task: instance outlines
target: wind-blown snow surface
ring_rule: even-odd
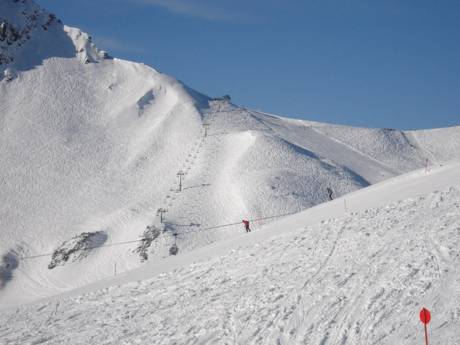
[[[92,44],[88,35],[63,25],[29,0],[1,2],[0,21],[10,34],[11,44],[1,41],[2,54],[8,57],[0,67],[14,71],[13,75],[0,81],[0,258],[0,269],[6,272],[0,286],[0,304],[14,305],[69,290],[112,275],[115,267],[120,273],[142,266],[137,243],[110,246],[115,243],[137,240],[149,226],[165,231],[147,249],[150,262],[166,256],[173,240],[172,233],[177,232],[180,253],[239,234],[239,225],[206,230],[217,225],[241,222],[242,218],[255,219],[300,211],[328,200],[326,188],[332,188],[336,197],[400,174],[424,166],[426,159],[437,164],[460,158],[460,127],[430,131],[405,132],[393,130],[363,129],[286,119],[249,110],[222,100],[212,100],[190,89],[181,83],[145,65],[109,58]],[[51,255],[32,259],[24,258],[38,254],[49,254],[83,233],[94,233],[100,231],[107,235],[104,248],[94,249],[77,262],[71,260],[50,270]],[[177,173],[181,170],[186,173],[182,191],[178,191]],[[155,211],[166,207],[166,224],[161,224]],[[209,124],[208,136],[204,137],[203,123]],[[255,230],[265,222],[252,223]]]
[[[165,272],[151,279],[98,290],[80,296],[63,298],[21,307],[0,313],[0,332],[4,344],[89,344],[211,344],[418,344],[423,342],[423,328],[418,319],[418,312],[423,305],[431,309],[433,317],[429,327],[433,343],[456,345],[460,336],[460,276],[458,272],[460,261],[460,164],[426,173],[422,171],[402,176],[352,194],[347,199],[352,213],[345,213],[342,199],[316,207],[232,242],[242,244],[228,252],[216,245],[213,259],[168,269],[168,260],[164,261]],[[127,279],[140,279],[141,275],[158,272],[154,265],[141,272],[118,280],[118,284]],[[390,204],[366,210],[366,204],[382,205],[391,200]],[[282,235],[261,239],[277,231]],[[281,224],[291,224],[289,229],[280,229]],[[311,225],[322,217],[322,222]]]

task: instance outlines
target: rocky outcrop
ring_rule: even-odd
[[[74,261],[78,261],[83,259],[88,256],[91,251],[103,245],[106,241],[108,237],[104,231],[99,231],[95,232],[85,232],[72,238],[71,240],[65,242],[58,248],[53,252],[51,261],[47,268],[52,269],[57,266],[64,265],[68,260]]]
[[[98,50],[92,42],[91,37],[77,29],[64,26],[54,14],[46,12],[31,0],[0,0],[0,79],[12,80],[11,75],[17,75],[16,71],[25,71],[42,64],[43,60],[53,57],[62,57],[69,58],[76,57],[83,63],[92,63],[99,62],[110,57],[106,52]],[[6,69],[14,72],[7,77],[5,73]]]
[[[146,230],[144,231],[143,236],[139,245],[135,250],[139,255],[141,259],[142,262],[148,260],[148,251],[153,241],[160,236],[162,230],[152,225],[151,226],[147,226]]]

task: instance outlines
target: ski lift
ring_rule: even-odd
[[[173,235],[175,239],[174,242],[174,244],[170,247],[169,252],[170,255],[177,255],[179,250],[178,246],[177,245],[177,239],[178,235],[179,234],[175,233]]]

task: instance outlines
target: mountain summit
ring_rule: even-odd
[[[96,62],[109,56],[103,52],[98,51],[92,42],[90,37],[79,30],[65,26],[54,14],[49,13],[30,0],[1,0],[0,5],[0,75],[10,80],[15,76],[17,72],[27,70],[39,65],[46,59],[53,57],[64,57],[69,58],[78,57],[83,63]]]

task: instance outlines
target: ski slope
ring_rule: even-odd
[[[460,206],[460,164],[452,164],[426,172],[422,170],[391,179],[268,225],[256,232],[214,244],[183,256],[173,257],[119,277],[46,301],[4,311],[0,315],[0,333],[5,344],[88,344],[130,344],[139,343],[166,344],[355,344],[418,344],[423,341],[423,329],[418,319],[418,311],[423,305],[431,309],[433,317],[430,327],[431,339],[437,343],[456,344],[460,335],[458,327],[460,292],[459,260]]]
[[[112,276],[114,272],[128,272],[145,265],[145,256],[141,256],[138,239],[152,236],[150,246],[143,249],[149,263],[160,262],[166,257],[176,234],[181,255],[226,239],[239,238],[242,219],[272,218],[252,223],[256,231],[278,215],[295,213],[328,201],[327,188],[332,188],[335,198],[424,166],[427,158],[431,167],[460,160],[460,127],[419,131],[356,128],[284,118],[250,110],[222,99],[213,99],[148,66],[112,58],[95,47],[89,36],[77,29],[68,27],[30,0],[0,2],[0,20],[8,37],[0,43],[0,165],[0,305],[18,305],[72,290]],[[52,254],[63,247],[70,247],[87,233],[100,234],[97,247],[81,255],[77,253],[50,270]],[[167,209],[163,224],[157,212],[160,208]],[[180,170],[185,174],[181,191],[177,174]],[[210,125],[205,137],[204,124]]]

